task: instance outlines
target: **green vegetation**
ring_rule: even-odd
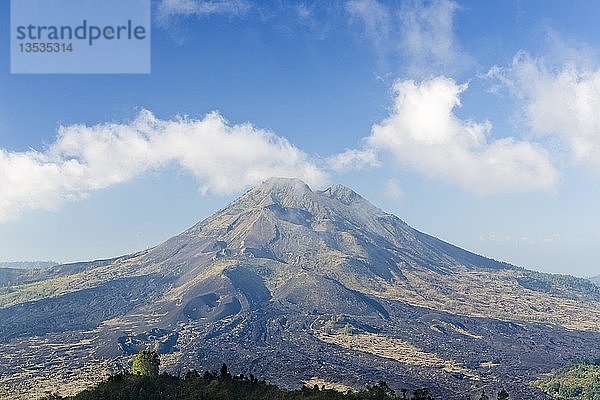
[[[530,278],[532,283],[537,283],[542,291],[546,291],[551,293],[556,292],[558,293],[568,291],[567,296],[568,297],[576,299],[582,295],[587,298],[594,300],[600,299],[600,288],[589,280],[587,279],[561,274],[553,274],[534,271],[524,270],[526,276]]]
[[[395,393],[384,381],[362,391],[354,393],[350,392],[343,393],[330,389],[323,389],[316,386],[312,388],[305,387],[297,390],[286,390],[257,379],[251,373],[248,377],[241,375],[232,377],[224,364],[219,373],[206,372],[203,376],[193,370],[186,373],[184,378],[175,377],[167,374],[153,376],[145,375],[136,375],[125,372],[114,375],[95,387],[84,391],[74,396],[65,398],[57,395],[48,396],[45,400],[185,400],[390,400],[394,399],[419,400],[433,400],[428,389],[416,389],[410,398],[405,391],[402,396],[397,397]]]
[[[43,400],[434,400],[428,388],[415,389],[411,394],[403,388],[398,396],[384,381],[360,391],[349,390],[344,393],[316,385],[295,390],[287,390],[257,379],[252,374],[232,376],[225,363],[218,372],[205,372],[202,376],[195,370],[188,371],[184,377],[177,377],[166,374],[158,374],[159,358],[155,351],[145,350],[134,356],[132,372],[123,372],[113,375],[93,388],[85,390],[79,394],[65,398],[55,394],[48,396]],[[497,400],[508,400],[508,394],[503,390],[497,394]],[[491,399],[483,392],[480,400]]]
[[[148,350],[143,350],[138,354],[134,356],[133,360],[132,369],[131,371],[133,375],[152,376],[157,376],[159,373],[159,369],[160,361],[158,356],[156,352]]]
[[[536,381],[532,382],[533,385],[541,389],[548,394],[554,397],[581,400],[600,400],[600,364],[597,362],[581,362],[574,365],[559,370],[550,376]]]
[[[350,320],[347,316],[343,315],[333,315],[330,320],[325,323],[321,329],[322,332],[329,335],[336,334],[342,334],[351,335],[359,332],[359,329],[353,326]]]

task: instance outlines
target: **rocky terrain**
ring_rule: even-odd
[[[0,270],[0,398],[36,398],[46,390],[73,393],[127,364],[131,354],[150,346],[161,354],[162,367],[174,373],[188,368],[215,369],[224,361],[236,371],[247,372],[290,387],[316,381],[344,387],[359,387],[384,379],[394,388],[427,386],[446,399],[463,399],[485,387],[491,392],[503,386],[517,398],[543,399],[548,397],[527,382],[573,360],[600,357],[600,288],[585,279],[538,273],[476,255],[411,228],[397,217],[382,211],[351,190],[338,184],[323,191],[313,191],[300,180],[273,178],[252,189],[224,209],[154,248],[119,258],[30,270]]]

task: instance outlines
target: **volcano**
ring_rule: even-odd
[[[477,255],[414,229],[395,216],[381,210],[350,189],[339,184],[317,192],[298,179],[272,178],[245,193],[224,209],[156,247],[114,259],[61,265],[35,270],[2,269],[0,277],[0,398],[37,398],[50,389],[66,394],[88,387],[108,374],[127,366],[132,354],[149,347],[160,353],[162,369],[175,374],[186,369],[215,370],[225,361],[232,371],[253,374],[289,388],[316,383],[357,389],[384,379],[393,388],[429,387],[435,395],[448,399],[464,399],[484,388],[490,393],[505,387],[515,398],[544,399],[548,396],[527,384],[536,377],[579,358],[598,358],[600,354],[600,288],[585,279],[535,272]]]

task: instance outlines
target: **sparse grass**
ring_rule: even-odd
[[[344,393],[349,392],[355,392],[356,389],[346,385],[339,383],[335,383],[316,377],[312,377],[312,378],[304,382],[305,386],[309,388],[313,388],[316,384],[319,388],[327,390],[329,389]]]
[[[324,342],[334,344],[351,350],[363,352],[386,358],[392,359],[408,365],[423,366],[427,367],[440,368],[446,372],[454,372],[463,374],[473,380],[478,380],[479,376],[473,372],[463,367],[457,362],[453,360],[445,360],[434,353],[425,352],[407,341],[398,338],[394,338],[372,333],[356,333],[350,334],[339,332],[327,333],[328,330],[320,330],[314,331],[315,336]]]
[[[479,335],[474,334],[463,328],[454,324],[444,321],[439,320],[435,320],[433,324],[431,325],[431,329],[438,333],[442,333],[442,329],[449,330],[453,331],[459,334],[479,340],[483,339],[483,337]]]
[[[434,274],[426,270],[405,271],[404,274],[408,281],[402,285],[381,281],[379,290],[370,291],[372,295],[408,302],[413,305],[435,309],[466,316],[487,317],[505,320],[533,322],[560,325],[568,329],[600,331],[600,315],[597,311],[600,307],[600,302],[591,300],[577,300],[557,294],[553,294],[527,289],[517,283],[517,278],[523,276],[523,272],[518,270],[502,270],[498,271],[472,270],[464,268],[448,275]]]
[[[105,266],[101,266],[81,272],[67,275],[62,275],[39,281],[18,285],[14,285],[3,289],[0,293],[0,308],[4,308],[30,301],[54,297],[73,292],[94,287],[108,281],[125,277],[140,276],[146,274],[145,270],[137,268],[137,262],[141,256],[136,257],[130,257]]]

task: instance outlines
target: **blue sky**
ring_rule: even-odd
[[[0,2],[0,135],[0,260],[48,259],[70,261],[116,256],[157,244],[214,212],[254,184],[271,175],[299,176],[318,189],[336,181],[350,186],[376,204],[419,229],[476,252],[533,269],[587,276],[600,274],[600,112],[600,32],[595,19],[600,13],[598,1],[579,1],[576,5],[562,1],[377,1],[373,0],[293,2],[163,0],[153,2],[152,73],[148,75],[10,75],[9,60],[9,1]]]

